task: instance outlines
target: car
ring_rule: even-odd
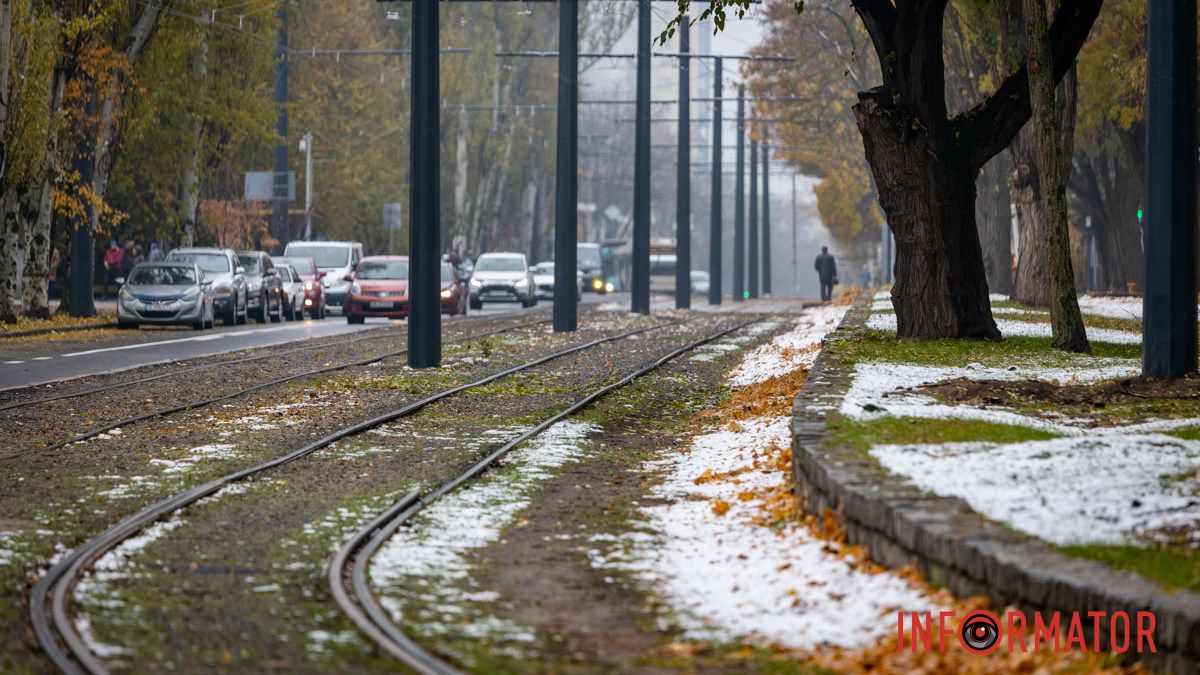
[[[288,321],[294,321],[303,318],[305,292],[305,283],[297,271],[290,264],[278,265],[275,268],[282,290],[282,311],[284,319]]]
[[[289,243],[285,249],[284,256],[289,258],[296,257],[308,257],[314,260],[319,270],[327,274],[321,279],[324,289],[326,307],[343,307],[352,282],[350,277],[363,257],[363,246],[360,242],[346,241],[298,241]]]
[[[592,291],[601,294],[605,294],[608,288],[604,278],[600,244],[596,243],[579,242],[577,246],[577,268],[582,277],[584,290]]]
[[[407,256],[372,256],[361,259],[356,272],[352,273],[349,288],[344,301],[344,314],[349,324],[363,324],[366,317],[384,317],[392,319],[407,318],[409,306],[407,290],[409,278],[409,261]]]
[[[326,272],[320,271],[311,257],[295,257],[273,256],[272,259],[278,266],[287,264],[292,266],[294,271],[298,272],[303,283],[304,296],[302,301],[303,313],[314,319],[325,319],[326,310],[324,288],[321,279],[326,276]],[[303,314],[297,317],[303,319]]]
[[[519,301],[524,308],[534,306],[537,302],[537,295],[533,280],[533,268],[528,266],[524,254],[509,252],[492,252],[481,254],[476,261],[469,285],[471,309],[481,309],[485,301]]]
[[[452,315],[467,313],[469,291],[460,274],[453,265],[444,261],[441,265],[441,277],[440,300],[442,313]]]
[[[162,261],[138,263],[131,271],[118,293],[117,310],[118,328],[133,329],[143,324],[164,324],[189,325],[198,330],[213,327],[215,314],[210,281],[206,279],[203,270],[195,262]]]
[[[248,297],[245,271],[240,265],[237,257],[233,250],[226,248],[204,247],[175,248],[166,257],[167,261],[196,263],[211,284],[215,312],[221,316],[225,325],[242,324],[246,323],[248,311]]]
[[[544,261],[535,265],[533,269],[533,279],[538,299],[553,300],[554,296],[555,276],[554,265],[553,261]],[[577,271],[576,301],[578,301],[583,289],[583,275]]]
[[[281,283],[277,275],[274,264],[267,253],[259,251],[239,251],[237,254],[239,262],[244,270],[247,282],[248,310],[258,323],[279,322],[282,318],[282,292]]]
[[[710,276],[708,272],[700,270],[692,270],[690,273],[690,293],[698,295],[704,295],[709,292],[710,284]]]

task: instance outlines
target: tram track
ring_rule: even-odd
[[[104,661],[90,651],[71,620],[70,599],[76,583],[95,561],[153,523],[216,493],[227,486],[269,470],[289,464],[338,441],[413,414],[435,403],[460,393],[587,349],[669,326],[678,322],[664,322],[590,340],[496,372],[476,380],[431,394],[396,409],[339,429],[290,452],[220,477],[156,501],[83,543],[52,565],[33,587],[30,598],[30,620],[36,639],[55,666],[67,673],[108,673]]]
[[[657,369],[684,354],[754,323],[759,319],[752,319],[721,330],[683,346],[615,382],[599,388],[495,450],[460,474],[424,495],[416,491],[410,492],[354,534],[338,549],[329,566],[328,580],[333,598],[355,625],[383,651],[422,675],[457,675],[460,671],[419,645],[393,622],[371,590],[367,575],[367,568],[371,558],[398,529],[435,501],[481,474],[514,449],[610,393]]]
[[[265,381],[216,396],[157,409],[120,418],[89,429],[70,438],[43,446],[0,455],[0,462],[41,453],[51,452],[73,444],[85,441],[116,429],[183,411],[199,409],[293,381],[357,367],[367,366],[406,354],[409,349],[405,348],[339,364],[312,369]],[[511,331],[547,323],[551,319],[537,319],[503,326],[487,331],[449,338],[444,343],[452,344],[480,339]],[[127,382],[104,389],[129,386]],[[408,332],[404,332],[390,337],[406,336]],[[160,379],[160,375],[148,379]]]

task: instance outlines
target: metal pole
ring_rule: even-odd
[[[288,4],[282,1],[277,10],[278,27],[275,54],[275,98],[278,109],[277,118],[277,137],[274,151],[271,235],[278,242],[272,251],[280,254],[290,238],[288,218],[288,149],[286,144],[288,132],[288,114],[287,110],[288,94]]]
[[[307,241],[312,239],[312,203],[313,177],[312,148],[313,138],[311,132],[306,132],[304,139],[305,163],[305,226],[303,239]]]
[[[1144,297],[1143,375],[1157,379],[1177,378],[1197,369],[1196,248],[1196,56],[1196,0],[1150,0],[1148,28],[1147,117],[1147,206],[1145,220],[1146,291]]]
[[[556,332],[575,332],[577,325],[576,303],[577,285],[577,215],[578,205],[577,134],[578,68],[577,64],[578,44],[578,0],[561,0],[560,5],[559,30],[559,61],[556,162],[555,235],[555,276],[553,314],[553,325]]]
[[[744,268],[745,255],[744,236],[744,172],[745,110],[744,84],[738,86],[737,126],[735,196],[733,269],[732,298],[733,302],[743,302],[745,273]]]
[[[679,105],[677,179],[675,308],[679,309],[690,309],[691,291],[691,269],[690,150],[690,86],[689,31],[688,18],[685,14],[680,22]]]
[[[650,313],[649,297],[650,183],[650,73],[651,44],[650,23],[651,0],[638,0],[638,37],[636,71],[636,104],[634,190],[634,208],[631,312],[644,314]]]
[[[713,67],[714,97],[712,113],[713,124],[711,193],[709,266],[710,282],[708,301],[710,305],[721,305],[722,289],[722,179],[722,81],[723,77],[722,58],[714,59]]]
[[[758,141],[752,138],[750,144],[749,228],[748,244],[749,252],[748,272],[749,278],[748,289],[750,298],[757,298],[759,294],[759,232],[758,209]]]
[[[410,205],[410,263],[408,347],[408,365],[414,369],[439,366],[441,355],[440,272],[440,204],[439,33],[438,0],[414,0],[412,4],[411,37],[412,50],[410,160],[411,182]]]
[[[793,286],[793,297],[799,297],[798,236],[798,228],[796,206],[796,175],[792,173],[791,180],[791,217],[792,239],[792,264]]]
[[[771,274],[771,238],[769,173],[770,169],[769,150],[765,134],[761,153],[762,159],[762,234],[761,238],[762,252],[762,296],[770,296],[772,291]]]

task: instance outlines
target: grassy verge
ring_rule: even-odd
[[[14,333],[18,333],[30,330],[72,328],[80,326],[87,326],[115,322],[115,316],[112,312],[98,311],[97,316],[76,318],[61,314],[52,314],[51,319],[37,319],[26,317],[21,317],[14,323],[6,323],[0,322],[0,337]]]
[[[828,341],[825,348],[829,354],[845,363],[854,363],[875,361],[924,365],[966,366],[975,362],[986,366],[1005,367],[1018,363],[1028,366],[1047,368],[1062,368],[1094,365],[1097,359],[1140,359],[1141,349],[1139,345],[1120,345],[1105,343],[1094,343],[1091,357],[1065,353],[1051,348],[1049,338],[1023,337],[1010,337],[998,342],[975,340],[948,339],[930,340],[902,340],[886,332],[859,327],[844,332],[842,339]]]
[[[1200,550],[1193,549],[1160,547],[1145,548],[1116,545],[1084,545],[1064,547],[1060,550],[1073,556],[1097,561],[1114,568],[1139,574],[1172,589],[1200,592]]]
[[[841,416],[829,422],[830,442],[849,445],[865,452],[877,444],[935,444],[979,441],[1005,444],[1050,439],[1056,436],[1045,431],[1014,425],[1009,425],[973,420],[947,420],[901,417],[887,417],[866,421],[856,421]]]

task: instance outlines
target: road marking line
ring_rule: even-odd
[[[33,357],[32,360],[39,361],[50,360],[54,357],[45,356],[41,356],[39,357]]]
[[[12,365],[24,363],[24,360],[12,360],[3,362],[7,365]]]

